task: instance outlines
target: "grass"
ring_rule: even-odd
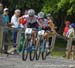
[[[66,48],[67,41],[66,41],[63,39],[57,38],[55,43],[55,47],[64,48]]]
[[[64,56],[65,54],[66,46],[67,42],[65,40],[58,38],[56,39],[55,48],[52,53],[53,56]],[[56,50],[56,48],[57,48],[57,49]]]
[[[52,56],[59,56],[60,57],[65,55],[65,51],[59,51],[55,50],[52,52]]]

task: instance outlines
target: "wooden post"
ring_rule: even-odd
[[[3,27],[0,27],[0,50],[2,53],[3,41]]]
[[[51,53],[54,48],[56,37],[56,35],[52,36],[51,47],[51,51],[50,49]]]
[[[22,31],[23,30],[19,30],[17,36],[17,40],[16,41],[17,47],[15,48],[18,48],[20,43],[20,39]]]

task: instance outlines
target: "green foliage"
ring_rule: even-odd
[[[55,13],[59,13],[60,11],[62,11],[62,10],[65,11],[67,13],[67,15],[72,15],[73,13],[75,13],[75,0],[2,0],[3,2],[5,2],[4,4],[6,5],[8,5],[9,8],[10,8],[11,11],[12,9],[19,8],[22,9],[24,11],[26,9],[32,8],[36,10],[36,12],[39,12],[39,11],[44,11],[46,14],[50,12],[51,13],[55,14]],[[6,2],[8,2],[6,3]],[[9,6],[10,5],[10,6]],[[12,8],[11,7],[12,7]],[[63,13],[63,12],[62,13]]]
[[[75,7],[74,9],[75,5],[75,0],[45,0],[44,5],[42,9],[42,11],[46,12],[44,13],[50,13],[48,12],[53,13],[59,13],[60,9],[62,11],[65,11],[67,14],[68,15],[72,15],[70,14],[75,13]],[[62,13],[63,13],[64,12],[62,12]]]
[[[58,2],[57,6],[59,6],[57,8],[58,10],[65,9],[65,11],[67,14],[68,15],[73,15],[71,14],[75,12],[74,6],[75,8],[75,0],[60,0],[62,1]]]
[[[44,3],[44,7],[43,5],[42,11],[46,12],[44,13],[49,13],[50,11],[50,13],[55,12],[56,12],[56,10],[57,4],[59,0],[44,0],[45,2]]]
[[[38,12],[42,9],[44,0],[7,0],[11,3],[10,4],[9,8],[11,9],[19,8],[24,11],[26,9],[32,8],[36,10],[36,12]],[[12,7],[13,8],[11,8],[11,7]]]

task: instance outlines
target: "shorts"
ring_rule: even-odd
[[[37,22],[33,22],[35,23],[28,23],[27,27],[30,28],[36,28],[37,30],[38,26]]]
[[[75,46],[75,40],[73,40],[71,45],[67,45],[66,50],[70,50],[72,46]]]

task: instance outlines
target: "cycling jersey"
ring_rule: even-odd
[[[25,15],[23,16],[27,21],[27,27],[30,28],[38,28],[37,17],[35,14],[34,16],[31,20],[29,16],[30,15]]]
[[[38,18],[39,28],[45,30],[45,31],[49,30],[50,32],[50,28],[48,27],[48,23],[47,19],[42,19],[42,20],[41,22]],[[42,26],[42,27],[41,28],[41,26]]]

